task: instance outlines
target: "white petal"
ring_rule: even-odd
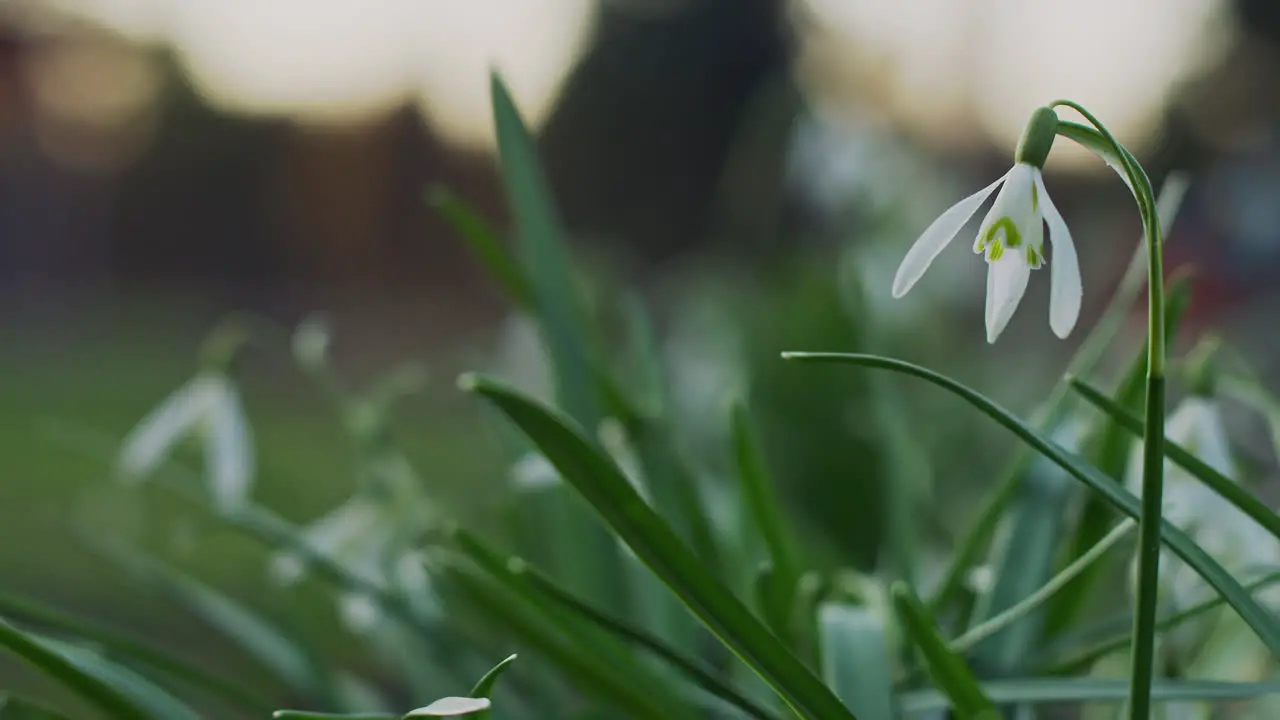
[[[1050,324],[1053,331],[1059,338],[1066,338],[1074,328],[1080,312],[1082,296],[1082,283],[1076,251],[1068,227],[1050,198],[1043,181],[1042,175],[1037,171],[1034,179],[1039,196],[1040,203],[1049,231],[1049,241],[1052,248],[1049,261],[1051,275]]]
[[[893,297],[898,298],[906,294],[922,276],[936,257],[954,238],[987,198],[1005,181],[1006,174],[978,192],[958,202],[933,221],[912,246],[904,258],[895,276],[892,291]]]
[[[447,697],[438,700],[425,707],[414,710],[407,714],[404,718],[439,717],[453,717],[471,714],[489,709],[491,705],[490,699],[482,698],[456,697]]]
[[[1007,325],[1023,296],[1027,286],[1031,269],[1019,252],[1007,250],[1001,259],[988,263],[988,274],[986,308],[986,326],[988,343],[994,343]]]
[[[163,402],[146,415],[124,439],[118,460],[118,466],[124,477],[136,479],[153,471],[168,455],[175,444],[189,433],[203,416],[207,397],[207,378],[197,377],[169,395]]]
[[[229,380],[220,377],[221,383],[210,391],[206,418],[205,439],[206,463],[211,492],[218,507],[225,511],[237,509],[246,498],[253,474],[253,448],[246,418],[236,390]]]
[[[371,537],[379,521],[378,508],[370,501],[357,497],[335,508],[306,527],[302,533],[303,541],[311,552],[332,561],[346,565],[352,546],[365,537]],[[269,572],[275,582],[286,585],[296,582],[304,574],[309,563],[309,559],[297,551],[283,550],[274,555],[270,563]]]

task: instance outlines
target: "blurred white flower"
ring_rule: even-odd
[[[141,420],[123,441],[117,464],[120,475],[128,482],[139,482],[161,466],[179,443],[194,437],[203,443],[205,469],[210,493],[221,510],[236,509],[248,495],[254,470],[253,445],[246,416],[238,392],[230,379],[222,373],[203,372],[174,392]]]
[[[509,477],[512,484],[516,489],[525,491],[545,489],[557,486],[561,481],[560,475],[551,463],[540,452],[530,451],[521,456],[512,466],[509,472]]]
[[[1242,582],[1250,582],[1280,565],[1280,545],[1269,532],[1188,472],[1166,460],[1164,468],[1163,518],[1181,529]],[[1234,612],[1218,610],[1178,626],[1162,637],[1162,652],[1194,678],[1243,682],[1264,680],[1271,654]],[[1182,401],[1166,421],[1166,438],[1196,455],[1201,461],[1230,478],[1235,472],[1219,404],[1211,398],[1191,396]],[[1162,551],[1160,563],[1160,595],[1165,612],[1179,612],[1215,597],[1215,593],[1197,573],[1167,550]],[[1127,475],[1131,491],[1141,495],[1142,458],[1140,445],[1134,449]],[[1273,586],[1259,593],[1258,599],[1273,608],[1280,607],[1280,587]],[[1210,717],[1208,706],[1188,705],[1178,709],[1188,717]]]
[[[355,496],[306,527],[300,536],[309,552],[339,566],[367,586],[350,589],[339,600],[340,615],[353,631],[366,632],[375,628],[382,616],[378,601],[371,593],[376,590],[390,590],[408,600],[420,610],[430,613],[435,596],[428,576],[412,546],[418,530],[423,529],[430,515],[420,503],[383,498],[370,493]],[[273,580],[283,585],[295,584],[304,576],[310,563],[307,554],[294,550],[283,550],[273,555],[268,570]]]
[[[1053,245],[1051,273],[1050,326],[1058,337],[1065,338],[1075,326],[1081,306],[1082,285],[1076,252],[1068,227],[1049,197],[1039,168],[1027,162],[1019,162],[1006,174],[985,188],[953,205],[929,226],[910,249],[899,267],[893,283],[892,294],[898,299],[909,291],[992,193],[1000,189],[992,207],[983,220],[974,247],[974,253],[984,254],[988,265],[986,308],[987,342],[994,343],[1006,326],[1024,295],[1031,271],[1044,265],[1044,223],[1049,225],[1049,238]]]

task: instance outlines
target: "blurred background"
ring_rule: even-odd
[[[249,313],[264,326],[237,369],[257,447],[256,498],[301,524],[349,496],[351,451],[331,407],[289,359],[289,332],[315,311],[329,319],[338,368],[356,386],[406,359],[425,363],[428,388],[403,405],[394,426],[403,447],[447,513],[489,524],[512,458],[500,452],[493,421],[454,388],[457,371],[484,368],[534,388],[545,382],[529,329],[425,198],[431,187],[446,187],[504,228],[507,214],[494,164],[488,69],[500,69],[539,142],[580,266],[595,287],[624,288],[651,308],[685,441],[709,474],[726,465],[725,402],[748,393],[790,507],[818,554],[869,568],[886,530],[877,504],[878,432],[850,408],[869,392],[861,372],[792,369],[776,359],[781,349],[888,351],[954,375],[1023,412],[1044,396],[1126,266],[1141,226],[1122,184],[1095,158],[1062,142],[1047,166],[1047,183],[1076,237],[1085,278],[1084,317],[1073,339],[1059,342],[1047,329],[1047,274],[1041,272],[999,346],[987,346],[982,333],[983,269],[961,237],[907,299],[889,299],[891,277],[905,249],[940,210],[1004,173],[1029,112],[1060,96],[1089,106],[1144,163],[1157,186],[1170,169],[1190,170],[1193,186],[1170,239],[1168,267],[1197,266],[1187,338],[1211,325],[1244,348],[1271,378],[1280,368],[1274,320],[1280,292],[1280,5],[1266,0],[1080,0],[1070,3],[968,0],[0,0],[0,585],[182,645],[212,663],[233,662],[232,648],[85,551],[97,534],[123,536],[182,555],[184,564],[237,596],[253,596],[265,582],[260,549],[111,488],[112,444],[195,370],[198,344],[227,312]],[[928,462],[921,533],[945,547],[1009,453],[1011,439],[941,393],[903,384],[902,407],[926,458],[968,457],[966,464]],[[49,688],[6,662],[0,677]],[[341,649],[344,634],[334,625],[319,641]],[[1134,316],[1127,348],[1141,343],[1142,317]],[[329,628],[320,605],[307,622]]]

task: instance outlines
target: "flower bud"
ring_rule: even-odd
[[[1055,111],[1048,107],[1041,107],[1034,111],[1025,128],[1015,154],[1015,162],[1028,164],[1038,169],[1042,169],[1055,139],[1058,125],[1058,118]]]

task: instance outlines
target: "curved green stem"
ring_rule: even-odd
[[[1142,492],[1139,525],[1138,582],[1130,679],[1129,715],[1135,720],[1144,720],[1151,715],[1151,686],[1154,673],[1154,644],[1157,625],[1157,604],[1163,484],[1165,330],[1162,249],[1162,235],[1151,184],[1138,162],[1089,111],[1073,101],[1059,100],[1049,105],[1070,107],[1080,113],[1106,140],[1119,157],[1138,202],[1148,254],[1148,356],[1145,410],[1146,430],[1143,447]]]

